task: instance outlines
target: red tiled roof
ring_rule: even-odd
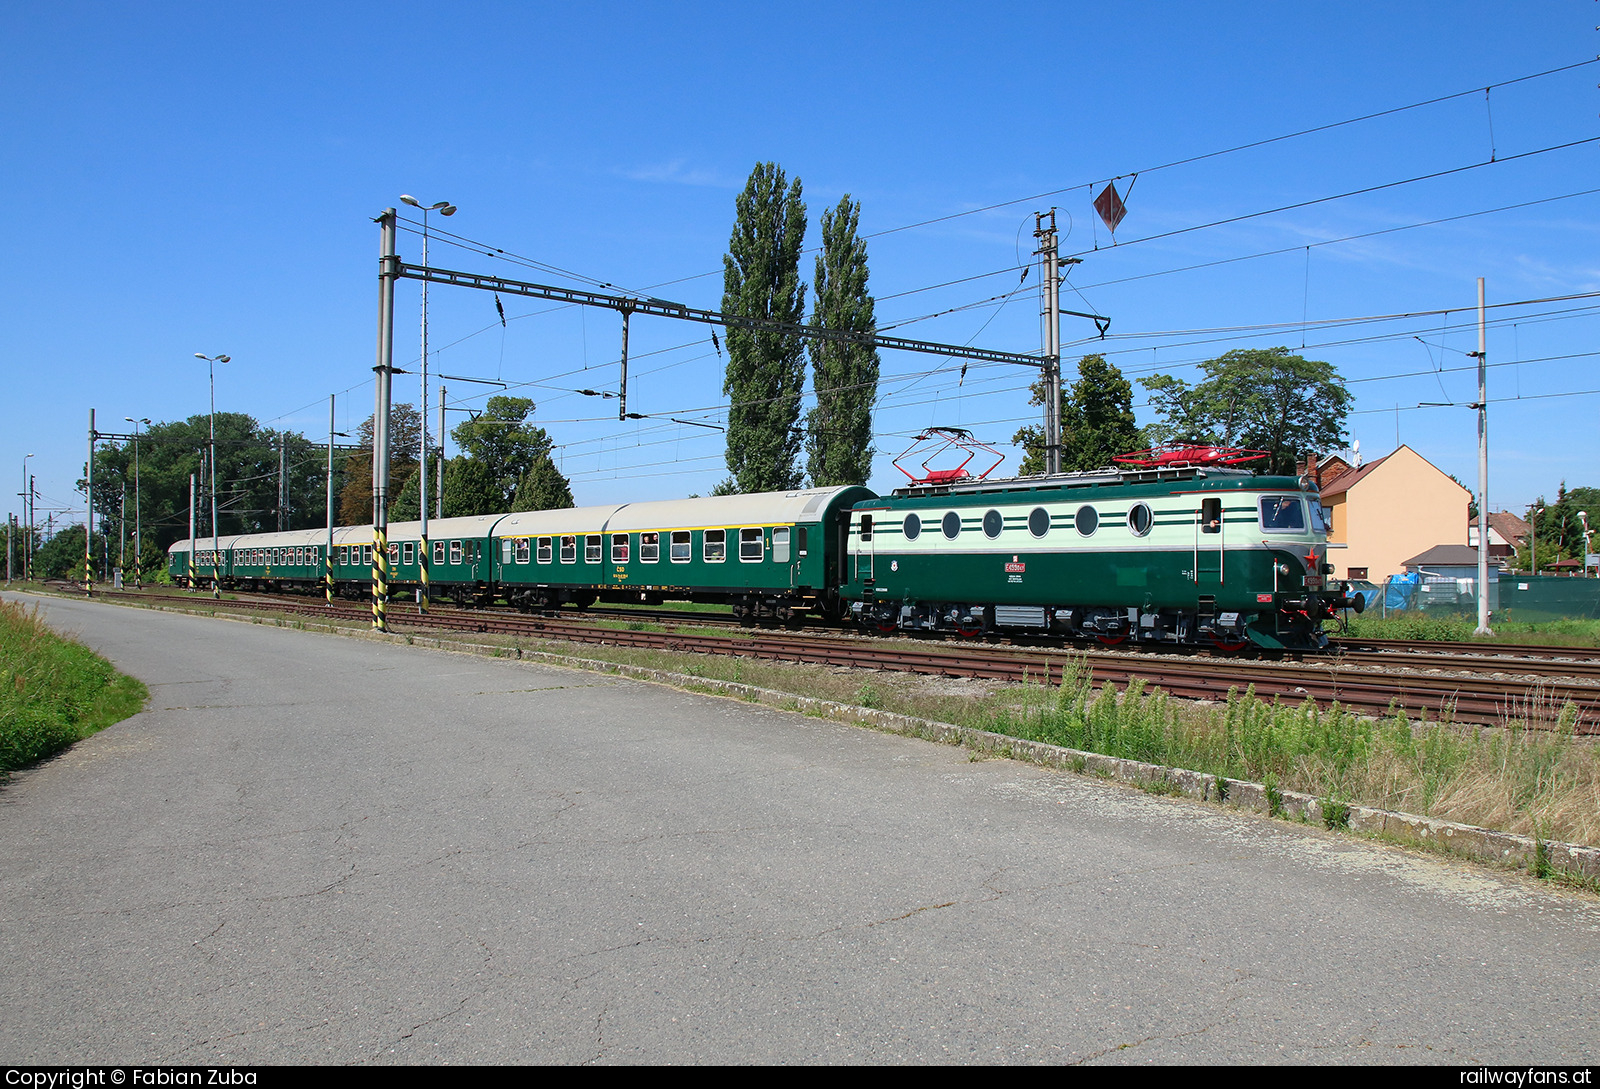
[[[1385,456],[1340,474],[1331,480],[1325,479],[1320,493],[1324,499],[1345,492],[1384,462],[1390,455]]]

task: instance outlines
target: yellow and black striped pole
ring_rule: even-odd
[[[386,609],[388,595],[388,568],[386,526],[374,526],[374,537],[372,571],[373,587],[373,627],[380,632],[388,632]]]
[[[419,564],[421,591],[418,606],[419,614],[426,614],[430,591],[430,566],[429,541],[424,531],[419,546]],[[422,498],[425,507],[427,498],[425,493]]]
[[[327,605],[333,605],[334,591],[333,564],[333,549],[329,547],[325,559],[325,574],[324,579]]]

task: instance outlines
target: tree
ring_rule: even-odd
[[[535,402],[527,398],[498,395],[489,398],[483,411],[454,428],[451,434],[463,452],[486,467],[502,498],[499,510],[517,509],[512,506],[522,481],[542,459],[548,463],[552,441],[543,429],[526,423],[527,418],[535,409]]]
[[[444,517],[461,517],[500,513],[505,510],[505,503],[497,482],[486,462],[466,456],[458,456],[447,461],[444,476]]]
[[[374,414],[363,421],[358,430],[359,451],[348,458],[345,464],[345,483],[339,494],[339,524],[348,526],[372,523],[372,452],[375,439]],[[420,413],[409,402],[390,406],[390,449],[389,472],[391,504],[398,493],[396,486],[405,482],[418,466],[424,425]],[[435,448],[430,434],[429,441],[430,450]]]
[[[1132,409],[1132,387],[1117,367],[1108,363],[1102,354],[1090,354],[1079,359],[1077,380],[1069,386],[1063,383],[1061,398],[1062,470],[1067,471],[1093,470],[1111,465],[1113,456],[1138,450],[1146,443]],[[1042,426],[1032,425],[1019,429],[1013,437],[1013,443],[1024,448],[1025,454],[1018,475],[1033,475],[1045,472],[1045,439]],[[1043,376],[1033,384],[1030,405],[1043,406],[1047,397]]]
[[[1149,429],[1154,442],[1196,442],[1224,446],[1240,446],[1268,451],[1269,457],[1262,471],[1292,475],[1302,455],[1342,446],[1351,397],[1334,367],[1326,362],[1307,360],[1282,347],[1267,349],[1237,349],[1200,365],[1207,378],[1194,386],[1167,375],[1141,379],[1141,384],[1151,391],[1152,403],[1162,421]]]
[[[872,415],[879,372],[879,359],[875,347],[847,342],[820,340],[812,342],[813,387],[818,404],[807,414],[808,472],[812,487],[864,484],[872,471]],[[846,193],[836,208],[824,211],[821,222],[823,245],[815,263],[813,328],[868,334],[875,333],[874,299],[869,292],[866,244],[857,234],[860,208]]]
[[[549,510],[573,508],[575,504],[569,481],[563,475],[548,452],[541,452],[520,481],[510,509],[516,511]]]
[[[728,356],[723,393],[729,397],[726,462],[740,492],[787,490],[799,486],[803,477],[796,464],[802,439],[797,426],[804,378],[804,342],[799,334],[772,330],[753,330],[729,326],[726,335]],[[805,287],[797,271],[807,223],[800,179],[787,186],[784,171],[771,162],[756,166],[736,203],[737,216],[724,264],[723,310],[729,314],[796,325],[804,321]]]

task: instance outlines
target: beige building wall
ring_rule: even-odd
[[[1368,578],[1375,582],[1403,571],[1402,561],[1441,544],[1458,544],[1464,539],[1470,493],[1407,446],[1402,446],[1346,491],[1323,501],[1333,510],[1329,540],[1349,547],[1330,550],[1329,559],[1340,578],[1349,577],[1349,568],[1368,568]]]

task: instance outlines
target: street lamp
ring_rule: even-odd
[[[1589,567],[1588,558],[1590,554],[1590,540],[1592,531],[1588,527],[1587,512],[1580,509],[1577,513],[1580,521],[1583,527],[1584,545],[1584,561],[1583,570],[1586,576]]]
[[[21,494],[24,504],[23,508],[26,521],[23,572],[23,580],[27,581],[31,575],[33,533],[29,481],[26,461],[37,455],[29,452],[24,458],[22,464],[22,478],[23,490]]]
[[[142,541],[140,512],[141,508],[140,501],[141,494],[139,474],[139,448],[140,424],[149,425],[151,421],[147,418],[136,419],[125,416],[126,421],[135,424],[135,472],[136,522],[135,545],[135,577],[136,589],[142,589]]]
[[[426,420],[428,405],[428,282],[425,278],[422,283],[421,318],[421,392],[419,406],[420,431],[419,470],[420,546],[419,569],[422,584],[418,601],[419,613],[426,613],[430,592],[430,563],[428,531],[428,512]],[[456,206],[444,201],[431,205],[424,205],[413,196],[403,194],[400,198],[402,202],[419,209],[423,217],[423,238],[422,265],[428,267],[428,213],[434,210],[447,217],[457,212]]]
[[[231,363],[231,357],[223,353],[213,357],[194,352],[195,357],[208,362],[208,368],[210,375],[210,450],[211,474],[211,523],[213,531],[212,565],[214,578],[213,582],[214,598],[220,599],[220,567],[217,516],[217,469],[215,445],[215,419],[214,368],[216,363]]]

